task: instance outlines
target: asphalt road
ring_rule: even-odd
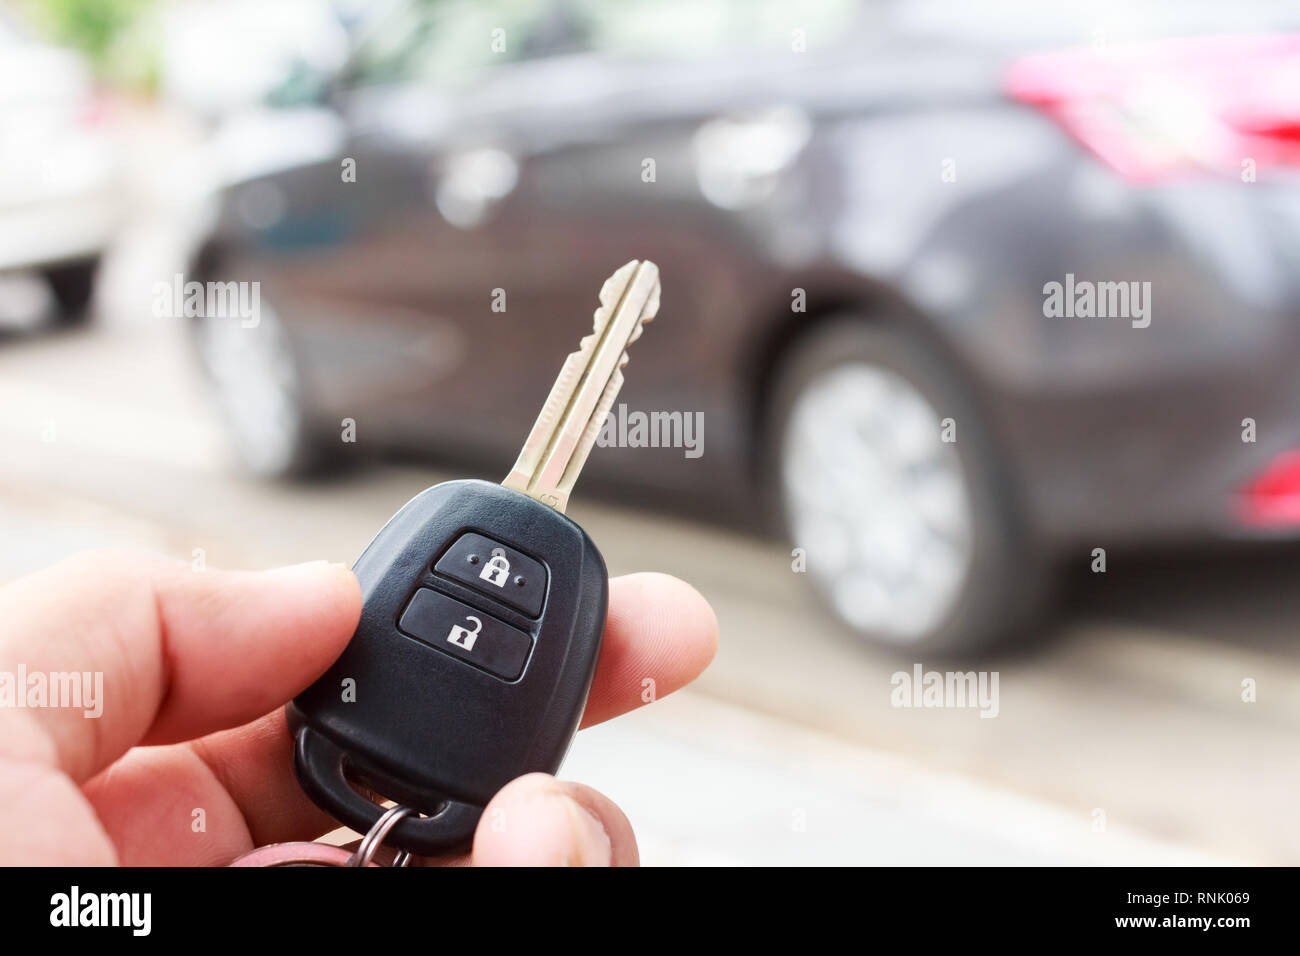
[[[602,785],[628,807],[651,862],[1183,862],[1208,859],[1300,864],[1300,829],[1294,809],[1300,790],[1300,595],[1297,552],[1135,560],[1113,556],[1106,576],[1077,575],[1059,616],[1031,652],[981,663],[1000,674],[1000,713],[982,720],[975,711],[892,708],[890,676],[916,661],[867,650],[829,619],[791,568],[787,547],[666,515],[582,497],[581,486],[570,513],[599,542],[612,574],[644,569],[668,571],[692,582],[714,603],[723,629],[720,656],[692,691],[580,736],[566,771]],[[147,320],[58,333],[39,331],[0,338],[0,581],[85,547],[122,544],[162,551],[189,562],[198,548],[213,566],[263,567],[317,558],[352,560],[387,517],[414,493],[451,473],[420,465],[379,463],[332,480],[302,485],[269,484],[238,475],[198,382],[180,324]],[[1257,701],[1240,700],[1245,678],[1256,680]]]

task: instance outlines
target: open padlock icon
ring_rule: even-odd
[[[472,631],[460,625],[453,625],[447,637],[447,641],[468,651],[472,650],[479,632],[482,626],[481,619],[468,614],[465,621],[474,623],[474,627]]]
[[[494,549],[491,558],[480,573],[478,577],[504,589],[510,570],[510,566],[501,549]]]

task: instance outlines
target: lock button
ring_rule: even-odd
[[[533,641],[528,635],[476,609],[428,588],[418,588],[401,616],[398,626],[401,631],[443,652],[463,660],[507,681],[513,681],[521,674]]]
[[[486,580],[490,583],[504,590],[509,579],[510,567],[508,560],[504,556],[504,549],[495,547],[492,551],[492,556],[485,565],[478,577],[482,580]]]
[[[451,578],[531,617],[540,616],[547,588],[547,569],[539,562],[482,534],[469,532],[464,534],[443,554],[434,567],[435,573]]]

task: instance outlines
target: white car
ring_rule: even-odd
[[[0,10],[0,278],[37,275],[47,279],[62,318],[81,316],[89,302],[99,259],[122,224],[126,210],[123,171],[119,146],[105,124],[101,105],[96,99],[88,69],[78,54],[39,43],[22,33]]]

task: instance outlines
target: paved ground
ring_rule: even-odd
[[[1178,862],[1207,859],[1300,863],[1300,829],[1293,810],[1300,787],[1300,650],[1295,639],[1300,612],[1296,554],[1228,555],[1135,563],[1113,559],[1107,577],[1080,579],[1058,627],[1035,653],[984,664],[1000,673],[1000,715],[988,721],[972,711],[894,709],[889,675],[914,661],[869,652],[840,631],[812,601],[780,545],[580,496],[571,513],[599,541],[612,573],[657,568],[688,578],[715,603],[724,641],[718,660],[693,691],[581,736],[565,772],[600,785],[629,808],[651,862]],[[126,543],[189,559],[198,547],[213,565],[258,567],[314,558],[352,560],[387,516],[416,491],[448,475],[428,467],[381,464],[330,482],[290,487],[238,477],[194,375],[183,328],[106,320],[86,331],[12,335],[0,340],[0,579],[9,578],[84,547]],[[1240,701],[1242,679],[1257,680],[1258,702]]]

